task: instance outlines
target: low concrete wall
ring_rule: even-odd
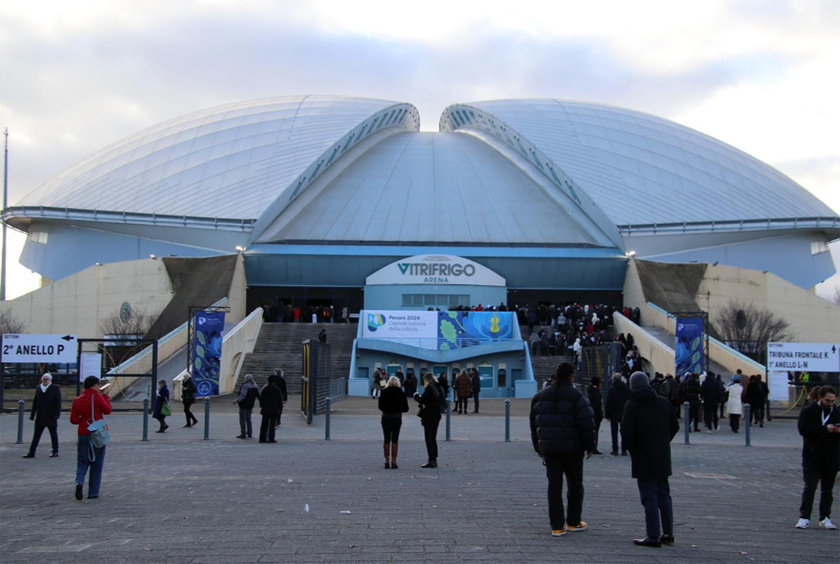
[[[673,373],[675,364],[675,350],[665,345],[658,339],[650,334],[642,327],[633,322],[620,313],[616,312],[612,315],[616,332],[633,335],[634,343],[643,359],[653,366],[652,370],[664,373]],[[651,319],[645,316],[645,312],[642,312],[642,319]]]

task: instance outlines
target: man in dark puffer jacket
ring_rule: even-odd
[[[588,525],[581,519],[584,492],[583,481],[583,465],[584,451],[588,459],[595,448],[595,427],[594,414],[588,400],[572,384],[574,376],[574,366],[564,362],[557,367],[552,384],[535,395],[532,401],[530,413],[531,436],[535,451],[543,458],[548,480],[548,502],[552,536],[562,536],[568,531],[584,531]],[[568,507],[565,516],[562,495],[564,474],[568,483]]]

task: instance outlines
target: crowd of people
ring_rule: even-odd
[[[549,383],[532,398],[529,418],[533,447],[543,461],[548,481],[548,513],[553,537],[588,529],[583,517],[583,459],[599,454],[598,435],[602,419],[610,421],[612,455],[630,455],[632,477],[636,479],[645,517],[645,536],[632,541],[639,546],[658,547],[674,543],[674,520],[669,479],[672,472],[670,443],[678,432],[682,403],[690,405],[685,426],[697,433],[702,413],[707,432],[717,432],[719,420],[727,410],[731,430],[737,434],[744,404],[751,404],[753,422],[763,428],[769,390],[758,374],[752,375],[743,387],[744,376],[739,369],[725,385],[719,374],[686,374],[683,378],[657,373],[652,377],[638,369],[628,377],[616,372],[604,392],[599,378],[592,378],[584,394],[574,386],[575,366],[567,361],[559,363]],[[397,469],[402,414],[409,411],[408,398],[415,400],[424,433],[428,461],[421,468],[436,468],[438,457],[437,432],[443,414],[447,412],[449,392],[453,391],[458,413],[468,413],[468,399],[473,397],[475,414],[479,409],[480,377],[475,369],[454,372],[451,387],[447,374],[422,373],[423,392],[418,394],[415,375],[398,372],[390,376],[377,367],[371,396],[379,400],[385,469]],[[815,386],[799,415],[797,429],[803,438],[802,461],[804,485],[796,528],[809,528],[816,490],[820,486],[819,527],[836,530],[830,519],[834,485],[840,465],[840,413],[835,405],[837,392],[833,386]],[[77,459],[75,499],[84,499],[84,482],[88,479],[88,499],[99,498],[108,437],[104,416],[112,412],[106,384],[94,375],[84,379],[82,394],[73,401],[69,421],[77,427]],[[282,370],[275,370],[261,390],[247,373],[233,403],[239,406],[240,439],[252,438],[251,413],[258,401],[262,410],[259,443],[275,443],[275,431],[288,396]],[[50,373],[43,374],[29,416],[35,423],[33,439],[25,458],[34,458],[43,429],[50,430],[53,458],[59,454],[57,423],[61,413],[60,391],[52,385]],[[154,411],[164,433],[169,393],[164,379],[158,382]],[[195,392],[188,376],[181,388],[187,428],[198,422],[190,411]],[[566,504],[562,503],[564,480],[567,486]],[[105,428],[104,441],[98,430]]]
[[[272,306],[267,303],[262,304],[263,314],[263,320],[267,322],[306,323],[350,323],[350,309],[346,305],[337,310],[332,304],[312,304],[304,306],[280,300],[277,306]]]

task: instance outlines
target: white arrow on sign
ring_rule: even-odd
[[[2,363],[63,363],[72,364],[77,362],[77,343],[75,335],[49,334],[4,334],[2,348]]]

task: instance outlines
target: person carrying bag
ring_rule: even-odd
[[[102,473],[107,445],[110,439],[110,434],[103,416],[111,413],[111,405],[109,395],[100,391],[100,379],[95,376],[88,376],[85,380],[83,393],[72,402],[70,418],[71,423],[78,426],[77,461],[75,492],[75,497],[78,501],[83,499],[83,488],[86,477],[90,469],[88,493],[88,499],[95,499],[99,497]]]

